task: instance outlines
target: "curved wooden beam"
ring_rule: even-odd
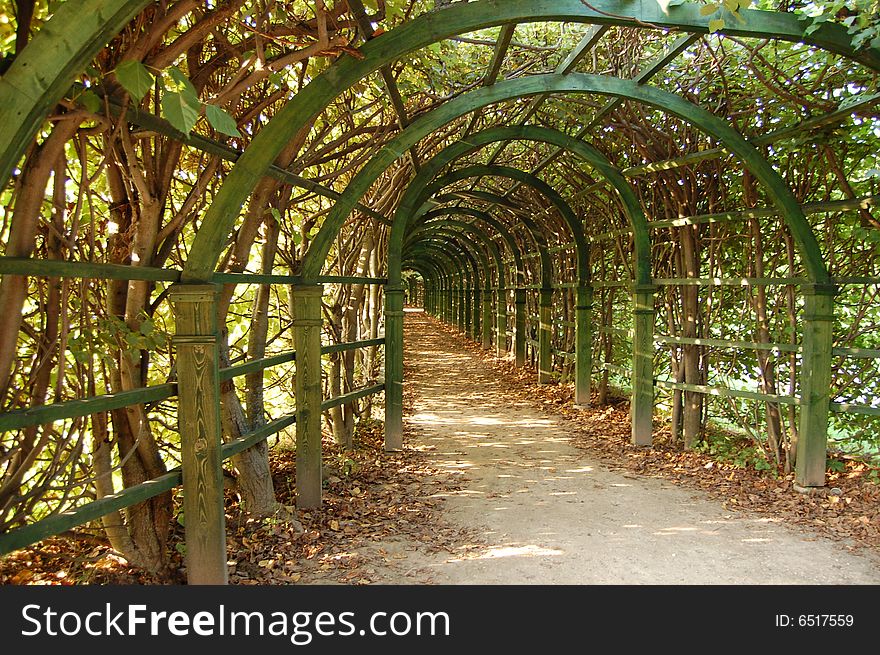
[[[242,207],[258,181],[268,170],[286,143],[336,97],[367,75],[411,52],[446,38],[480,29],[511,23],[539,21],[557,21],[645,28],[672,29],[701,34],[708,33],[710,16],[701,16],[701,5],[691,3],[675,6],[644,0],[636,3],[626,0],[594,0],[588,6],[579,0],[486,0],[478,2],[457,3],[442,10],[425,14],[364,44],[360,49],[361,58],[344,57],[301,90],[256,136],[223,183],[201,224],[183,275],[185,281],[208,280]],[[741,20],[732,20],[719,32],[732,36],[777,39],[808,44],[837,53],[880,71],[880,50],[872,48],[854,51],[846,27],[827,22],[809,35],[803,34],[807,24],[797,15],[743,9],[739,12]],[[827,277],[810,261],[811,276],[821,282]],[[641,94],[630,95],[618,86],[616,95],[641,99]],[[535,95],[560,89],[546,88],[521,95]],[[391,144],[385,148],[396,149],[395,158],[407,150]],[[533,76],[523,80],[535,80],[546,76]],[[806,257],[809,261],[815,253],[807,251]],[[307,274],[315,275],[313,264]]]
[[[4,187],[13,169],[52,109],[70,89],[76,77],[116,34],[143,9],[150,4],[151,0],[80,0],[60,4],[54,14],[15,59],[0,81],[0,188]]]
[[[791,230],[808,276],[812,282],[830,289],[832,285],[817,241],[799,203],[785,182],[758,150],[724,121],[707,111],[675,95],[659,89],[640,85],[632,81],[594,75],[579,74],[559,75],[551,74],[532,76],[510,80],[464,94],[421,117],[388,144],[364,166],[351,182],[327,217],[304,259],[302,275],[307,278],[318,277],[337,233],[359,199],[388,167],[412,144],[452,120],[478,108],[512,98],[537,95],[543,93],[590,93],[631,99],[676,115],[721,142],[740,159],[763,186]],[[194,244],[187,267],[193,262],[196,252]],[[203,232],[197,232],[196,244]]]

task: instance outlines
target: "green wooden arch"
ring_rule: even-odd
[[[503,260],[497,245],[485,232],[471,223],[453,219],[445,219],[428,223],[424,223],[409,235],[411,245],[415,245],[420,234],[430,234],[441,230],[446,233],[445,228],[457,228],[466,233],[474,235],[490,254],[496,265],[496,276],[499,280],[500,286],[504,287],[504,269]],[[488,283],[491,278],[487,271],[485,279]],[[459,237],[461,233],[451,232],[452,236]]]
[[[525,213],[516,213],[517,220],[521,222],[535,245],[538,252],[542,284],[552,284],[552,262],[546,241],[540,228],[536,222],[529,216]],[[496,194],[489,192],[482,192],[485,199],[491,202],[503,201],[505,199]]]
[[[470,281],[472,272],[468,266],[472,267],[475,273],[478,269],[478,264],[466,250],[462,248],[460,243],[442,239],[436,240],[425,240],[420,243],[418,248],[413,249],[413,257],[425,257],[429,252],[442,253],[448,266],[441,267],[446,273],[447,291],[454,291],[455,287],[453,283],[454,278],[458,280],[459,289],[466,288],[465,280]]]
[[[14,167],[52,109],[70,89],[77,74],[81,73],[104,46],[117,34],[142,10],[150,4],[152,0],[80,0],[61,4],[50,19],[15,59],[9,69],[0,79],[0,186],[5,185]]]
[[[589,252],[588,246],[584,237],[581,223],[567,202],[550,186],[535,176],[515,168],[503,166],[475,165],[453,171],[436,180],[422,192],[421,197],[426,197],[455,182],[474,177],[488,177],[492,176],[509,178],[530,186],[543,195],[556,207],[575,236],[578,253],[578,273],[579,281],[588,282],[590,273],[588,256]],[[398,226],[398,219],[406,221],[407,214],[402,205],[401,210],[397,213],[389,244],[389,282],[394,284],[400,269],[395,267],[399,251],[398,240],[403,232],[403,228]],[[524,214],[522,220],[529,223],[539,230],[538,224]],[[545,285],[549,280],[541,280]],[[395,253],[393,259],[391,253]]]
[[[456,299],[459,305],[457,319],[460,328],[465,332],[479,320],[479,308],[476,301],[481,292],[481,277],[487,281],[491,279],[491,268],[485,253],[476,244],[466,240],[460,240],[455,232],[449,229],[439,228],[417,244],[413,248],[417,254],[424,245],[441,245],[445,248],[458,249],[473,268],[473,274],[468,276],[467,280],[460,280],[456,293]],[[476,315],[477,321],[473,321]]]
[[[218,217],[234,215],[243,204],[259,177],[264,174],[284,146],[303,125],[352,84],[404,55],[451,36],[493,26],[538,21],[558,21],[622,26],[639,29],[664,28],[699,34],[708,34],[710,17],[701,15],[699,4],[668,5],[645,0],[635,5],[627,0],[593,0],[588,7],[579,0],[486,0],[451,5],[438,12],[428,13],[361,46],[362,59],[343,58],[304,88],[269,125],[263,128],[242,157],[204,221],[217,236],[216,241],[206,238],[203,255],[219,250],[230,228]],[[151,0],[83,0],[62,5],[13,63],[0,82],[0,181],[5,185],[12,168],[52,107],[59,101],[91,58]],[[844,26],[827,22],[809,35],[804,34],[805,23],[795,14],[742,9],[739,20],[729,22],[719,33],[733,36],[776,39],[805,43],[840,55],[880,71],[880,50],[873,48],[854,50]],[[203,267],[193,268],[191,274],[196,280]]]
[[[551,93],[592,93],[626,98],[635,100],[673,114],[692,124],[722,143],[741,160],[763,186],[790,228],[810,280],[830,292],[833,288],[816,239],[798,202],[782,178],[752,145],[726,123],[709,112],[673,94],[628,80],[586,74],[550,75],[531,76],[503,82],[462,95],[415,121],[368,162],[351,182],[327,217],[304,259],[302,274],[308,280],[319,275],[337,233],[359,199],[388,167],[411,146],[445,123],[474,110],[505,99]],[[195,247],[201,242],[203,249],[212,232],[199,230],[187,265],[206,266],[207,253]],[[212,265],[199,274],[210,275]],[[207,259],[216,261],[213,255]]]
[[[418,193],[419,185],[429,186],[424,181],[432,178],[446,165],[489,144],[501,141],[523,140],[544,142],[569,150],[589,163],[606,178],[619,195],[626,214],[634,233],[636,280],[638,284],[648,284],[651,278],[650,262],[651,258],[650,237],[647,218],[631,185],[603,154],[590,144],[551,128],[528,125],[488,129],[468,135],[467,139],[448,146],[423,165],[422,170],[411,183],[403,197],[395,216],[404,221],[415,220],[425,209],[424,205],[419,210],[414,209],[430,192]],[[579,279],[585,281],[589,279],[589,246],[583,231],[583,224],[566,205],[558,207],[572,232],[577,250]],[[390,249],[394,249],[400,236],[392,229]]]
[[[454,206],[434,209],[421,216],[410,224],[410,228],[414,229],[421,224],[446,215],[461,215],[470,217],[484,222],[495,229],[501,236],[513,256],[516,274],[515,284],[524,284],[524,264],[520,248],[505,225],[486,212],[465,206]]]
[[[704,34],[709,32],[709,17],[699,15],[702,5],[688,4],[671,7],[647,0],[634,5],[626,0],[594,0],[591,9],[578,0],[486,0],[472,3],[458,3],[439,11],[423,15],[364,44],[360,49],[363,59],[345,57],[307,85],[258,133],[220,188],[204,218],[184,272],[183,281],[206,281],[215,268],[223,246],[243,204],[259,179],[263,176],[282,149],[306,123],[340,94],[365,76],[413,51],[458,34],[509,23],[541,21],[562,21],[623,26],[636,28],[659,27]],[[877,49],[853,50],[846,28],[828,22],[809,35],[804,34],[805,25],[796,15],[742,9],[740,21],[730,21],[720,33],[741,37],[770,38],[805,43],[837,53],[880,71],[880,53]],[[617,95],[639,99],[651,91],[630,82],[631,89],[616,88]],[[826,281],[827,276],[813,269],[816,281]],[[533,93],[578,89],[558,89],[551,86]],[[308,277],[317,275],[311,263],[305,272]],[[812,259],[814,253],[808,252],[805,258]],[[815,262],[810,261],[809,268],[815,268]],[[532,81],[544,76],[525,78]],[[530,95],[521,91],[515,95]],[[739,145],[748,146],[743,139]]]
[[[478,247],[477,244],[467,240],[459,240],[460,234],[457,234],[453,231],[437,226],[421,241],[413,244],[414,249],[418,247],[418,244],[430,239],[435,236],[452,241],[463,251],[468,253],[474,264],[474,277],[472,286],[477,287],[482,280],[491,280],[491,266],[489,258],[484,250]],[[480,240],[485,245],[482,238]]]
[[[478,261],[468,249],[464,247],[460,241],[441,238],[437,239],[426,239],[420,242],[412,251],[414,258],[424,254],[425,249],[439,249],[446,253],[449,259],[450,266],[447,270],[449,275],[456,277],[464,283],[465,279],[470,283],[475,276],[479,279],[480,266]]]

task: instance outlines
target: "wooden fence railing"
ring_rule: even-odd
[[[182,465],[158,477],[42,519],[0,535],[0,554],[4,554],[99,519],[108,514],[140,503],[183,484],[184,503],[187,496],[211,491],[210,504],[222,508],[222,480],[200,481],[201,474],[186,473],[188,465],[195,466],[197,460],[186,457],[184,431],[196,429],[197,439],[217,440],[218,458],[215,468],[198,466],[216,476],[221,476],[218,464],[296,423],[302,409],[297,395],[297,408],[232,441],[219,443],[219,430],[198,413],[203,410],[190,403],[178,402],[178,425],[181,432]],[[287,351],[225,368],[217,368],[213,380],[210,372],[185,381],[185,358],[178,357],[178,381],[122,392],[72,400],[0,413],[0,433],[95,414],[133,405],[158,402],[179,396],[181,385],[185,386],[190,395],[197,394],[195,405],[209,403],[219,418],[219,382],[262,371],[274,366],[297,361],[297,350]],[[0,274],[13,275],[161,281],[175,283],[180,279],[180,271],[144,267],[0,257]],[[212,525],[200,525],[197,521],[187,522],[188,569],[191,582],[225,582],[225,543],[221,515]],[[203,313],[209,326],[212,309],[211,296],[218,284],[284,284],[299,288],[305,282],[298,276],[216,273],[213,278],[214,285],[204,285],[188,291],[193,304],[192,317]],[[319,398],[318,413],[384,391],[385,385],[381,381],[332,398]],[[384,278],[323,276],[307,287],[309,295],[320,307],[320,293],[313,283],[337,283],[385,284]],[[178,348],[192,347],[216,350],[216,326],[201,334],[174,337]],[[384,345],[384,337],[362,341],[319,346],[318,356]],[[199,561],[199,548],[192,548],[194,555],[190,558],[189,541],[203,538],[207,532],[212,538],[213,561]],[[315,388],[315,377],[320,396],[320,363],[302,369],[301,377],[310,376],[311,389]],[[309,434],[308,445],[320,455],[320,426],[317,434]],[[189,317],[178,315],[178,333]],[[199,322],[194,318],[188,322],[194,325]],[[203,308],[196,304],[206,299]],[[314,333],[320,340],[320,328]],[[307,491],[314,497],[315,488]],[[207,391],[198,387],[207,384]]]

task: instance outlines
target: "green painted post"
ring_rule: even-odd
[[[460,333],[464,331],[464,325],[465,309],[463,299],[464,301],[464,280],[460,278],[456,291],[456,326]]]
[[[220,286],[209,284],[173,285],[170,296],[175,316],[176,334],[173,339],[178,377],[178,428],[180,433],[185,524],[187,580],[190,585],[227,584],[225,524],[221,446],[221,435],[218,326],[217,321],[217,304]]]
[[[472,290],[472,294],[473,312],[474,318],[471,326],[472,328],[470,336],[476,342],[480,337],[481,331],[481,327],[484,321],[489,319],[482,314],[481,291],[478,284],[475,284]]]
[[[403,449],[403,385],[404,327],[403,294],[402,288],[387,286],[385,290],[385,324],[386,334],[385,357],[386,412],[385,419],[385,451],[398,451]]]
[[[461,329],[461,310],[460,297],[461,291],[458,283],[455,283],[453,287],[453,293],[452,297],[453,305],[452,323],[455,328],[459,330]]]
[[[575,405],[587,406],[590,404],[590,396],[592,361],[592,314],[593,286],[584,284],[579,286],[577,290],[576,313],[576,337],[575,350],[576,354]]]
[[[496,310],[496,355],[500,358],[506,358],[507,354],[507,293],[505,289],[501,288],[497,291]]]
[[[458,293],[457,284],[453,281],[450,287],[450,325],[457,328],[458,320]]]
[[[653,380],[653,340],[654,318],[654,299],[655,287],[651,285],[634,285],[633,290],[633,308],[634,318],[632,378],[631,422],[632,428],[632,443],[636,445],[652,445],[652,421],[654,385]]]
[[[833,286],[815,285],[811,288],[802,287],[805,302],[803,344],[803,359],[800,374],[800,423],[797,448],[796,481],[801,487],[820,487],[825,485],[828,418],[830,397],[834,300],[836,290]]]
[[[473,294],[473,288],[466,288],[464,300],[466,309],[465,324],[466,330],[465,334],[469,337],[472,335],[473,329],[473,324],[475,309],[473,302],[474,292]]]
[[[552,382],[552,352],[551,347],[553,331],[552,318],[552,289],[542,289],[540,293],[539,312],[538,351],[538,384],[546,384]]]
[[[468,295],[464,280],[461,279],[458,290],[458,327],[459,331],[466,334],[467,332],[468,315],[467,298]]]
[[[296,414],[296,488],[297,508],[310,509],[320,507],[322,486],[322,390],[321,339],[322,325],[321,302],[323,291],[322,284],[292,286],[294,344],[297,356],[295,382]]]
[[[491,349],[492,345],[492,323],[491,319],[492,311],[492,293],[490,288],[485,288],[482,294],[482,314],[485,318],[482,325],[482,347],[485,349]]]
[[[525,315],[526,311],[526,290],[518,287],[515,291],[515,311],[514,334],[515,366],[520,367],[525,366],[526,356],[526,319]]]

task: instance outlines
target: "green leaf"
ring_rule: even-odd
[[[701,16],[707,16],[715,12],[719,9],[719,5],[714,3],[710,3],[705,5],[701,7],[699,12]],[[710,29],[711,32],[711,26]]]
[[[185,134],[189,134],[192,129],[195,125],[199,115],[200,104],[197,99],[188,93],[170,92],[166,92],[163,96],[161,103],[162,109],[162,113],[175,129]]]
[[[235,121],[225,110],[215,105],[209,104],[205,104],[205,114],[207,119],[213,128],[219,132],[234,137],[241,137]]]
[[[709,32],[712,33],[716,32],[721,29],[725,26],[725,21],[722,19],[713,19],[709,21],[708,26]]]
[[[181,93],[187,93],[197,98],[198,94],[193,84],[183,72],[175,66],[171,66],[166,72],[171,79],[170,84],[167,79],[165,85],[169,90]]]
[[[280,212],[277,208],[271,206],[270,211],[271,215],[275,218],[276,221],[281,222],[282,220],[282,216]]]
[[[97,94],[90,90],[85,90],[78,98],[78,100],[83,107],[92,113],[98,113],[101,108],[101,101]]]
[[[122,86],[132,97],[135,101],[139,102],[152,87],[155,79],[145,66],[139,62],[134,60],[128,60],[119,64],[115,71],[117,79]]]
[[[286,80],[285,75],[280,72],[275,72],[269,75],[268,79],[272,84],[278,88],[280,88],[286,85]]]
[[[807,36],[812,34],[822,26],[824,19],[820,18],[816,18],[812,24],[807,27],[804,31],[804,35]]]

